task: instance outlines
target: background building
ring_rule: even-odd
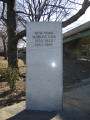
[[[88,57],[89,59],[90,55],[90,21],[73,29],[63,34],[63,38],[64,48],[63,46],[64,51],[64,55],[66,56],[70,55],[68,56],[77,57]]]

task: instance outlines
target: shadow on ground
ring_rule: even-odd
[[[8,91],[6,91],[1,94],[0,95],[1,98],[6,97],[6,96],[10,95],[8,98],[8,99],[0,100],[0,108],[2,108],[2,107],[6,107],[6,106],[13,105],[14,103],[18,103],[25,100],[25,98],[22,98],[22,97],[25,97],[25,92],[24,91],[22,91],[18,94],[17,95],[12,95],[11,93],[13,92],[9,90]],[[10,94],[11,94],[11,95]]]
[[[38,111],[32,111],[24,110],[19,113],[13,117],[12,117],[6,120],[90,120],[90,117],[85,114],[84,113],[74,109],[70,108],[67,109],[59,112],[52,112]]]

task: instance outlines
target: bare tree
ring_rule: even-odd
[[[2,42],[1,40],[4,50],[4,58],[6,61],[7,57],[7,36],[6,31],[2,29],[1,31],[0,29],[0,36],[2,40]]]
[[[15,0],[0,0],[1,1],[3,2],[3,7],[0,20],[1,18],[5,23],[7,27],[8,37],[8,62],[9,66],[13,67],[17,67],[18,66],[17,51],[17,46],[18,40],[25,36],[26,35],[26,31],[25,24],[26,26],[26,21],[34,21],[32,22],[39,21],[62,21],[63,25],[63,27],[65,27],[73,22],[75,22],[78,18],[84,14],[86,10],[89,6],[90,5],[90,1],[88,0],[83,0],[80,2],[81,0],[77,1],[79,0],[16,0],[17,4],[17,10],[16,12],[15,5]],[[71,18],[69,14],[76,10],[78,6],[81,6],[80,10],[74,15]],[[16,26],[16,20],[20,22],[18,24],[22,25],[22,28],[23,30],[18,32],[16,31],[21,29],[21,28]],[[7,8],[7,14],[6,18],[4,15],[5,11],[5,5]]]
[[[62,22],[62,26],[65,27],[79,19],[85,12],[90,5],[90,1],[88,0],[23,0],[23,2],[18,1],[19,6],[19,10],[18,8],[16,12],[17,16],[17,19],[24,24],[24,28],[26,24],[25,20],[26,21],[34,21],[32,22],[39,21],[60,21]],[[24,36],[26,31],[25,28],[24,30],[18,33],[17,34],[17,40],[20,37]],[[78,10],[79,7],[79,12]],[[73,13],[74,11],[74,15]]]
[[[18,67],[18,63],[17,52],[17,41],[15,40],[16,34],[16,19],[15,4],[15,0],[10,0],[12,1],[8,0],[0,0],[1,1],[3,2],[3,7],[1,15],[1,19],[5,22],[7,28],[8,42],[8,65],[11,67]],[[7,11],[5,12],[7,12],[7,16],[4,17],[5,9],[5,7],[7,7]]]

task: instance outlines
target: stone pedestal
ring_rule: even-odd
[[[40,22],[32,23],[32,22],[27,24],[27,31],[26,58],[26,68],[27,66],[26,73],[26,109],[29,110],[35,110],[54,111],[61,110],[62,108],[62,101],[63,85],[62,74],[63,76],[62,69],[63,64],[62,61],[62,38],[61,23],[57,22],[44,22],[38,23]]]

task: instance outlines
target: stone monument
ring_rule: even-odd
[[[60,22],[30,22],[32,23],[27,23],[27,31],[26,56],[26,97],[26,109],[29,110],[36,110],[51,111],[55,111],[62,110],[62,101],[63,85],[62,74],[63,76],[62,70],[63,72],[62,67],[63,65],[62,60],[63,56],[62,55],[62,27]]]

